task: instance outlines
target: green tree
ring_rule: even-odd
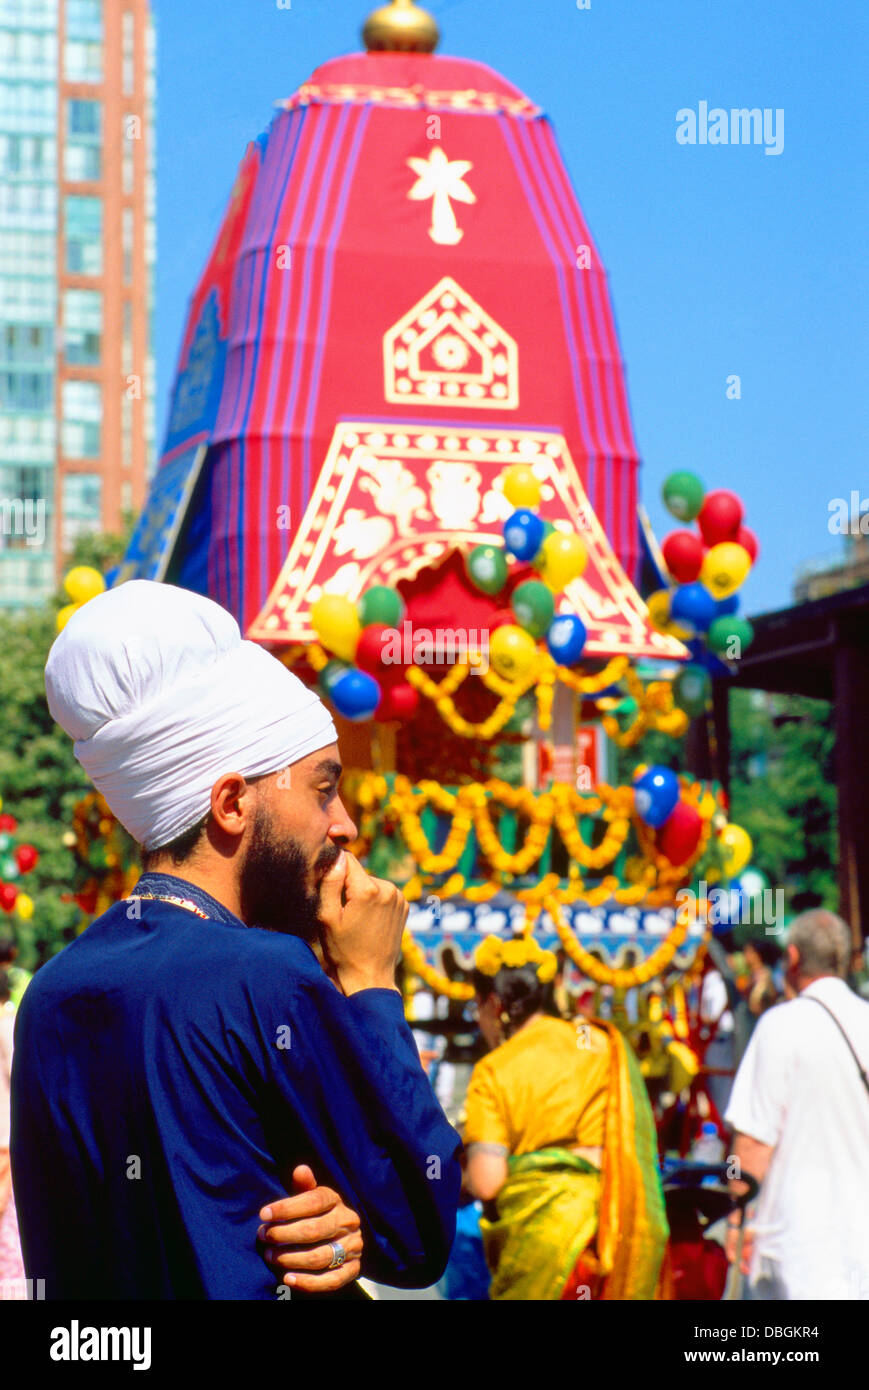
[[[812,893],[827,907],[837,910],[837,799],[834,762],[834,735],[830,703],[801,697],[736,690],[730,696],[731,732],[731,820],[743,826],[754,842],[753,865],[765,872],[775,887],[783,887],[790,901],[798,893]]]
[[[32,843],[41,855],[35,869],[15,882],[34,899],[34,917],[25,922],[14,912],[0,915],[0,935],[14,934],[19,944],[19,964],[30,969],[61,948],[74,934],[83,914],[75,902],[63,902],[61,895],[72,891],[77,862],[62,837],[70,830],[74,805],[91,787],[74,754],[72,739],[51,719],[44,687],[44,666],[56,634],[56,612],[70,599],[60,590],[46,603],[16,612],[0,612],[0,793],[5,807],[19,822],[14,841]],[[125,535],[91,534],[78,537],[67,566],[90,564],[104,572],[123,556],[133,517],[126,517]]]

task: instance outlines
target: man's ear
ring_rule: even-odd
[[[785,951],[786,963],[787,969],[792,972],[796,970],[800,960],[798,948],[792,944],[788,944]]]

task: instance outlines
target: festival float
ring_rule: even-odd
[[[446,998],[444,1029],[461,1032],[475,951],[516,959],[534,943],[560,951],[562,991],[593,990],[589,1012],[606,1009],[631,1035],[658,1096],[703,1090],[697,997],[710,925],[706,902],[684,892],[701,880],[722,886],[745,870],[752,849],[715,781],[675,770],[691,720],[705,723],[713,676],[752,639],[736,595],[758,552],[737,497],[683,472],[667,478],[663,496],[679,527],[658,546],[639,514],[637,451],[605,270],[542,108],[481,62],[436,55],[436,22],[407,0],[393,0],[368,19],[365,52],[326,61],[278,110],[242,160],[224,219],[189,307],[160,463],[125,559],[110,582],[152,578],[203,592],[233,613],[245,633],[318,686],[337,715],[347,797],[368,866],[400,883],[412,905],[404,951],[407,1011],[418,1018],[421,991]],[[75,826],[94,898],[123,894],[131,863],[112,842],[109,889],[91,861],[94,843],[115,835],[107,807],[91,799]],[[647,735],[655,735],[658,762],[638,763]]]

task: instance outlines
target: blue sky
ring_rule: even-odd
[[[632,416],[642,461],[641,490],[659,537],[675,524],[659,502],[660,483],[673,469],[690,468],[710,487],[731,487],[745,500],[747,522],[761,537],[761,557],[744,590],[745,612],[788,605],[794,571],[803,559],[835,551],[842,541],[828,533],[829,502],[856,489],[869,500],[865,421],[869,359],[867,328],[867,157],[869,14],[864,0],[841,0],[833,9],[814,0],[593,0],[585,11],[572,0],[430,0],[443,32],[439,51],[474,58],[499,70],[546,110],[608,274],[626,370]],[[157,24],[158,253],[155,321],[160,438],[186,307],[218,226],[246,143],[268,126],[274,100],[289,94],[325,59],[362,48],[359,31],[373,0],[265,0],[152,0]],[[705,102],[710,106],[783,109],[783,153],[768,156],[761,145],[678,145],[676,112]],[[727,400],[725,383],[732,373],[741,378],[742,399]]]

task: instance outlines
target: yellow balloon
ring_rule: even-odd
[[[498,628],[490,635],[490,660],[497,673],[506,679],[518,681],[529,675],[537,658],[537,649],[534,640],[527,632],[515,625],[505,625]]]
[[[81,605],[78,603],[71,603],[63,607],[57,612],[56,619],[57,632],[61,632],[71,617],[78,609]]]
[[[502,476],[504,496],[517,508],[522,507],[533,508],[539,504],[541,497],[541,488],[531,468],[525,465],[514,465],[505,470]]]
[[[28,894],[19,892],[16,898],[15,905],[15,910],[22,919],[27,920],[32,918],[34,910],[34,904],[33,900]]]
[[[725,848],[725,871],[729,878],[737,877],[748,864],[751,858],[753,850],[753,844],[751,838],[743,828],[733,823],[728,823],[721,832],[720,839]]]
[[[744,581],[751,567],[751,557],[744,547],[734,542],[723,542],[711,547],[704,558],[699,578],[716,600],[728,597],[737,591]]]
[[[650,594],[646,601],[649,615],[650,624],[657,632],[665,632],[669,622],[671,595],[669,589],[661,589]]]
[[[652,593],[646,601],[649,614],[650,625],[654,630],[682,641],[688,640],[694,635],[669,617],[672,594],[669,589],[662,589]]]
[[[350,600],[343,596],[325,593],[313,604],[311,610],[311,620],[315,631],[325,646],[337,656],[349,662],[353,661],[360,632],[360,625],[356,607]]]
[[[88,566],[77,566],[70,570],[65,577],[64,585],[68,594],[75,602],[80,604],[88,601],[105,590],[105,581],[103,575],[95,568]]]
[[[588,556],[585,544],[578,534],[570,532],[553,531],[542,544],[539,572],[546,585],[555,592],[560,592],[568,584],[581,575],[586,567]]]

